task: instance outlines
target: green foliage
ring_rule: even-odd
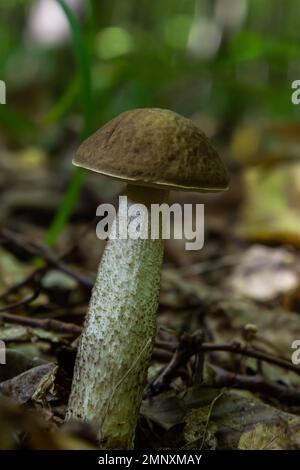
[[[89,58],[81,27],[75,15],[64,0],[57,0],[64,12],[68,21],[70,28],[74,51],[76,58],[80,83],[79,89],[84,118],[84,124],[82,134],[82,139],[86,138],[92,131],[92,98],[91,79]],[[77,201],[83,181],[83,170],[76,168],[74,171],[73,176],[60,206],[54,219],[48,231],[46,240],[49,245],[53,245],[69,218]],[[63,97],[60,104],[57,109],[59,110],[64,109],[72,98],[74,89],[72,87]],[[76,83],[72,86],[76,87]],[[59,114],[56,109],[56,114]]]
[[[299,120],[300,107],[291,104],[291,81],[300,78],[299,61],[299,31],[298,0],[272,3],[268,0],[238,0],[229,13],[217,9],[223,2],[200,1],[148,0],[108,0],[83,2],[80,15],[74,12],[64,0],[56,0],[67,18],[72,40],[54,46],[44,47],[28,38],[28,19],[32,2],[2,2],[0,15],[3,25],[0,30],[0,78],[8,82],[8,104],[0,109],[0,125],[7,136],[19,145],[48,145],[54,160],[58,152],[56,137],[71,126],[82,140],[108,120],[123,111],[135,107],[156,106],[169,108],[189,116],[205,114],[208,119],[213,119],[222,130],[250,116],[275,119]],[[53,244],[61,232],[76,203],[83,177],[80,171],[76,171],[47,236],[48,243]]]

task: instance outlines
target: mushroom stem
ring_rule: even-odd
[[[77,355],[67,417],[95,423],[102,448],[113,449],[129,449],[133,447],[135,430],[144,389],[146,384],[148,367],[151,356],[156,328],[156,315],[159,297],[161,268],[163,256],[163,241],[160,234],[158,239],[109,239],[100,264],[87,315]],[[128,198],[128,208],[133,203],[145,204],[149,210],[151,203],[160,203],[167,200],[168,191],[134,186],[128,186],[126,194]],[[139,219],[142,229],[146,223],[149,231],[150,213],[148,209],[147,214],[141,213]],[[127,217],[127,210],[120,207],[118,217],[114,222],[112,229],[116,228],[117,221],[122,217]]]

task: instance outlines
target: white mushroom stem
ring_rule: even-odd
[[[76,361],[67,417],[92,422],[96,425],[101,446],[108,449],[129,449],[133,447],[134,435],[143,393],[146,383],[148,366],[151,356],[156,329],[156,315],[159,297],[161,269],[163,254],[163,242],[161,238],[154,240],[150,239],[116,239],[108,241],[99,268],[81,338]],[[132,187],[127,190],[128,203],[142,203],[150,207],[150,203],[160,203],[165,201],[168,195],[167,191],[149,188]],[[150,211],[148,211],[149,221],[145,215],[140,217],[141,229],[150,221]],[[127,217],[127,213],[120,213],[121,207],[118,215]]]

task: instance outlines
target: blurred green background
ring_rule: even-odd
[[[300,107],[291,103],[291,82],[300,77],[299,42],[300,33],[299,4],[298,0],[97,0],[42,0],[36,1],[2,0],[0,8],[0,78],[7,84],[7,105],[0,105],[0,130],[1,162],[8,161],[7,153],[20,171],[34,165],[45,164],[54,171],[61,182],[58,209],[49,219],[47,240],[51,244],[55,242],[78,199],[83,176],[80,171],[73,171],[69,161],[80,141],[105,122],[122,111],[137,107],[156,107],[169,108],[194,119],[215,142],[220,142],[224,150],[223,155],[234,173],[238,159],[260,158],[261,138],[260,133],[266,123],[281,122],[298,123]],[[277,130],[273,133],[268,124],[268,135],[263,144],[275,148],[278,142]],[[246,131],[235,133],[246,124]]]

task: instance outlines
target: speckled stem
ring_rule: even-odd
[[[67,417],[95,423],[102,448],[113,449],[129,449],[133,447],[134,435],[143,393],[146,383],[148,367],[152,351],[156,327],[156,315],[158,304],[162,260],[163,256],[163,243],[162,239],[130,240],[117,239],[108,241],[98,272],[81,338],[76,361]],[[128,202],[141,203],[162,202],[166,199],[167,191],[141,188],[136,189],[128,188]]]

